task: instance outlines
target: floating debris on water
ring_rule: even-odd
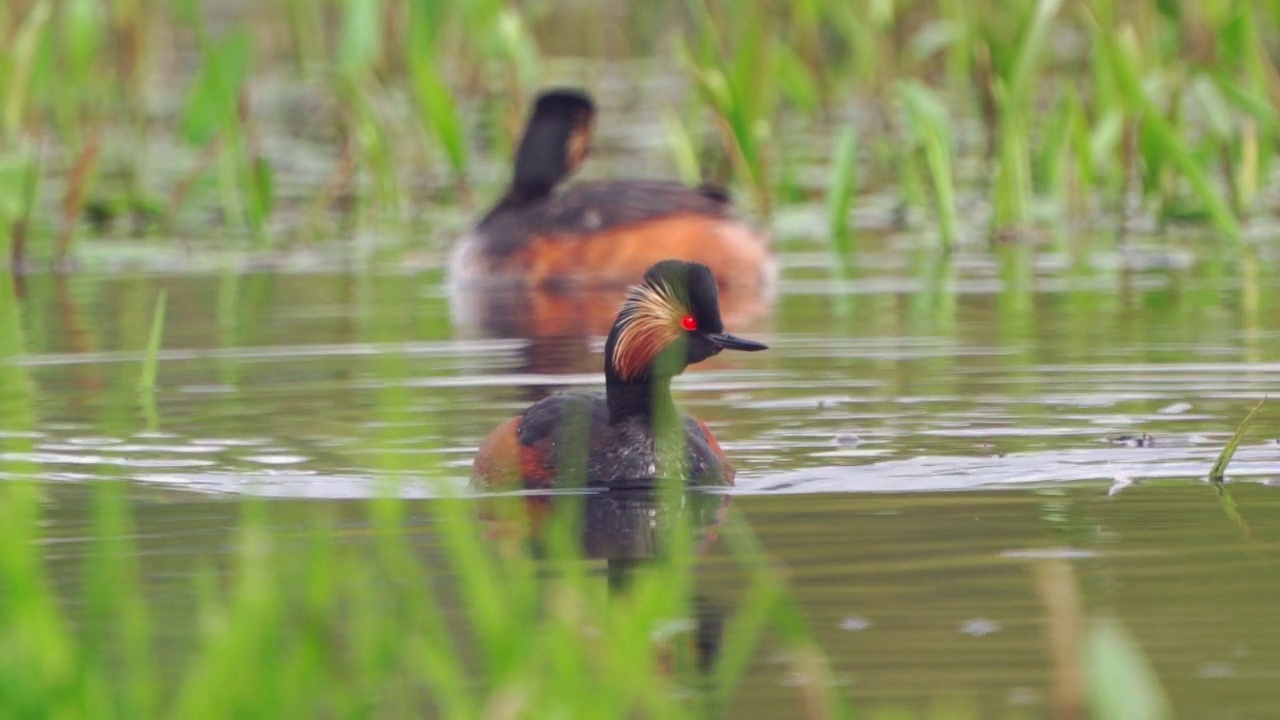
[[[1000,627],[999,623],[985,618],[976,618],[963,622],[960,628],[961,633],[977,637],[985,636],[999,631]]]
[[[1156,445],[1155,437],[1145,432],[1140,435],[1134,435],[1128,434],[1106,437],[1107,442],[1113,445],[1127,447],[1136,447],[1140,448],[1153,447]]]
[[[1113,478],[1113,483],[1108,492],[1108,496],[1114,496],[1130,486],[1137,484],[1137,481],[1130,476],[1117,469],[1108,462],[1108,467],[1111,471]]]
[[[1010,705],[1017,706],[1034,705],[1042,702],[1043,698],[1042,694],[1039,690],[1029,687],[1018,687],[1010,690],[1005,701]]]
[[[261,455],[247,456],[243,459],[247,461],[268,465],[280,465],[297,464],[306,462],[309,458],[299,455],[279,454],[277,455]]]
[[[1197,673],[1198,677],[1205,679],[1220,679],[1233,678],[1239,675],[1238,669],[1233,664],[1226,662],[1208,662],[1201,666]]]
[[[1000,556],[1008,558],[1023,559],[1081,559],[1097,557],[1098,553],[1091,550],[1067,547],[1058,548],[1036,548],[1012,549],[1001,551]]]
[[[843,630],[853,632],[861,631],[867,629],[871,624],[869,620],[858,616],[850,616],[841,621],[839,627]]]
[[[1001,451],[996,449],[996,445],[994,443],[986,442],[978,443],[978,449],[988,452],[990,457],[997,458],[1002,458],[1007,457],[1007,452]]]
[[[1169,415],[1176,415],[1183,414],[1191,410],[1193,406],[1189,403],[1185,402],[1178,402],[1169,405],[1157,411],[1158,414]]]

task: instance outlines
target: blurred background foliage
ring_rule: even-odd
[[[1280,81],[1276,65],[1280,3],[1243,0],[978,0],[797,0],[663,0],[621,3],[398,0],[174,0],[11,0],[0,8],[0,219],[20,256],[65,257],[80,234],[209,235],[268,243],[333,236],[336,221],[423,221],[456,231],[498,189],[531,94],[550,84],[579,84],[604,97],[603,105],[651,102],[653,124],[624,128],[634,143],[665,146],[670,162],[653,172],[727,183],[762,218],[781,205],[826,203],[831,239],[841,239],[856,199],[876,192],[892,197],[898,222],[924,222],[942,243],[1037,238],[1045,228],[1163,228],[1174,222],[1206,225],[1226,243],[1249,236],[1250,219],[1268,214],[1275,204],[1274,166]]]

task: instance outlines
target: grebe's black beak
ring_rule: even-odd
[[[768,349],[768,345],[755,341],[737,337],[727,333],[709,333],[705,336],[714,343],[718,348],[752,352],[764,350]]]

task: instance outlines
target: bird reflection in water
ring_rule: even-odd
[[[603,561],[602,571],[612,598],[626,594],[635,578],[650,564],[663,557],[676,522],[688,522],[693,533],[693,550],[700,556],[716,541],[716,532],[725,519],[731,496],[694,490],[666,498],[657,488],[626,488],[579,494],[559,493],[489,496],[480,499],[479,512],[489,539],[507,553],[527,552],[538,561],[550,558],[551,539],[558,522],[570,522],[579,528],[578,542],[582,558],[590,562]],[[691,639],[698,669],[706,675],[713,667],[721,646],[724,610],[694,589],[691,611],[694,625]],[[670,672],[674,641],[671,647],[664,648],[664,669]]]

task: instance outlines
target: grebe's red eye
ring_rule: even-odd
[[[696,319],[690,314],[683,317],[681,321],[681,324],[684,329],[691,332],[697,330],[698,326]]]

